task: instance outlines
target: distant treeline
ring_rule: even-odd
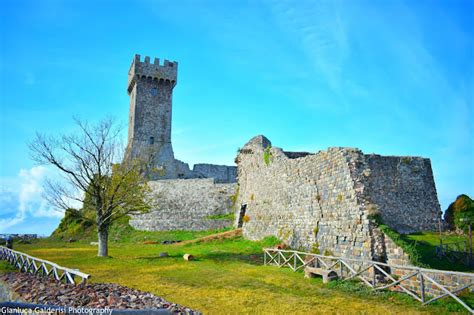
[[[0,234],[0,240],[5,240],[10,237],[11,238],[15,239],[28,240],[37,239],[39,235],[35,234]]]

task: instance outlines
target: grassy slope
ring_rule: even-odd
[[[420,262],[430,267],[435,269],[450,270],[470,272],[474,272],[474,270],[466,265],[461,263],[453,263],[445,259],[439,259],[435,254],[435,249],[438,244],[439,246],[439,233],[429,232],[424,232],[401,236],[404,240],[414,245],[416,250],[419,254]],[[464,235],[453,235],[443,234],[443,243],[463,241],[468,239],[468,237]]]
[[[373,293],[362,287],[347,282],[323,285],[321,279],[304,279],[302,273],[295,273],[287,268],[280,269],[272,266],[262,266],[262,247],[271,246],[277,243],[277,239],[269,239],[259,242],[253,242],[239,238],[182,245],[144,245],[141,240],[190,239],[207,233],[186,232],[139,232],[124,235],[124,242],[111,243],[110,250],[111,258],[96,258],[96,247],[83,243],[68,243],[51,240],[44,240],[31,244],[17,245],[17,249],[41,258],[47,259],[68,267],[77,268],[92,275],[92,282],[113,282],[151,292],[164,297],[171,301],[192,307],[208,314],[293,314],[338,313],[364,313],[369,314],[392,313],[447,313],[451,310],[460,309],[456,304],[443,302],[431,306],[423,307],[405,295],[390,293]],[[183,253],[191,253],[197,257],[197,261],[187,262],[182,259]],[[158,258],[158,253],[165,251],[169,253],[168,258]]]

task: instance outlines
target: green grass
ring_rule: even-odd
[[[7,272],[15,272],[19,270],[14,267],[14,266],[10,264],[6,261],[2,260],[0,260],[0,273]]]
[[[445,259],[439,259],[435,254],[435,247],[440,244],[440,237],[439,233],[429,232],[424,232],[422,233],[418,233],[401,236],[404,241],[412,245],[415,251],[417,252],[419,261],[424,265],[435,269],[459,271],[474,272],[474,270],[468,266],[459,262],[453,263]],[[442,235],[443,243],[450,243],[452,242],[467,241],[469,236],[463,235],[447,234],[443,233]]]
[[[230,228],[216,230],[200,231],[196,232],[192,231],[172,231],[164,233],[153,231],[139,231],[130,226],[128,217],[123,217],[112,224],[109,230],[109,239],[110,243],[122,243],[152,241],[160,242],[166,240],[189,240],[213,234],[219,232],[230,230]],[[50,238],[53,241],[66,241],[70,239],[74,239],[80,243],[88,243],[97,241],[96,225],[90,224],[79,219],[65,217],[58,228],[55,230]],[[68,223],[72,222],[72,225],[63,224],[63,221]]]
[[[436,232],[422,232],[404,235],[397,232],[388,226],[384,224],[379,214],[376,214],[371,217],[378,225],[381,231],[393,241],[397,245],[402,248],[409,257],[411,264],[421,267],[436,269],[455,271],[474,272],[473,268],[469,267],[464,263],[458,261],[452,262],[445,258],[441,259],[436,256],[436,246],[440,245],[440,239],[442,239],[444,243],[450,243],[464,241],[468,241],[468,236],[445,233],[440,234]]]
[[[272,266],[263,266],[262,248],[272,246],[280,242],[275,238],[268,238],[258,242],[247,241],[241,237],[182,245],[143,244],[142,240],[189,239],[209,234],[211,232],[136,232],[124,237],[123,241],[110,244],[110,258],[102,258],[96,257],[97,248],[82,242],[71,243],[49,239],[36,241],[31,244],[17,244],[15,249],[72,268],[77,268],[92,275],[91,282],[112,282],[154,293],[171,301],[202,311],[206,314],[304,314],[327,313],[400,314],[447,314],[453,311],[462,312],[462,308],[453,302],[441,301],[436,305],[422,306],[417,302],[402,294],[385,292],[375,293],[359,285],[348,282],[336,282],[325,286],[319,278],[305,279],[301,272],[294,272],[287,268],[279,268]],[[196,257],[195,261],[184,261],[182,257],[187,252]],[[158,258],[159,252],[168,252],[169,257]]]
[[[208,216],[207,215],[206,219],[217,220],[234,220],[234,213],[230,213],[226,214],[220,214]]]

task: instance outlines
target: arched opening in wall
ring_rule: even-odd
[[[150,145],[154,144],[154,137],[150,137],[149,139],[149,143]]]
[[[243,219],[245,215],[247,206],[247,204],[242,204],[239,212],[238,228],[242,228],[243,224]]]

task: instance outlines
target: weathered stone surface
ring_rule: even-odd
[[[234,223],[230,220],[220,220],[209,218],[212,216],[232,213],[232,201],[230,197],[235,194],[236,184],[223,184],[215,183],[213,179],[179,179],[175,180],[162,180],[149,182],[153,197],[158,206],[149,213],[131,216],[130,225],[135,228],[141,230],[201,230],[218,229],[230,226]]]
[[[337,256],[382,260],[387,256],[381,233],[369,219],[372,211],[378,210],[386,223],[393,229],[403,233],[424,230],[436,230],[441,213],[437,198],[429,160],[420,158],[384,157],[373,155],[364,155],[359,149],[345,148],[333,148],[313,154],[303,153],[292,154],[271,146],[270,141],[262,136],[257,136],[248,142],[240,151],[237,157],[239,193],[237,204],[247,204],[246,215],[248,220],[243,225],[243,233],[245,237],[255,240],[271,235],[278,237],[293,247],[333,254]]]
[[[236,182],[237,171],[237,167],[231,166],[219,165],[209,164],[205,164],[195,164],[193,168],[193,172],[199,177],[206,178],[214,178],[215,182],[220,183],[232,183]]]
[[[148,56],[142,63],[139,55],[135,55],[128,74],[128,84],[127,89],[130,99],[128,144],[125,158],[140,158],[147,162],[152,157],[151,163],[155,170],[148,174],[152,179],[203,178],[215,178],[217,183],[236,183],[236,167],[219,165],[203,164],[197,164],[191,171],[188,164],[175,159],[171,142],[172,112],[172,94],[177,81],[177,73],[178,63],[166,60],[161,65],[156,57],[153,64]]]

